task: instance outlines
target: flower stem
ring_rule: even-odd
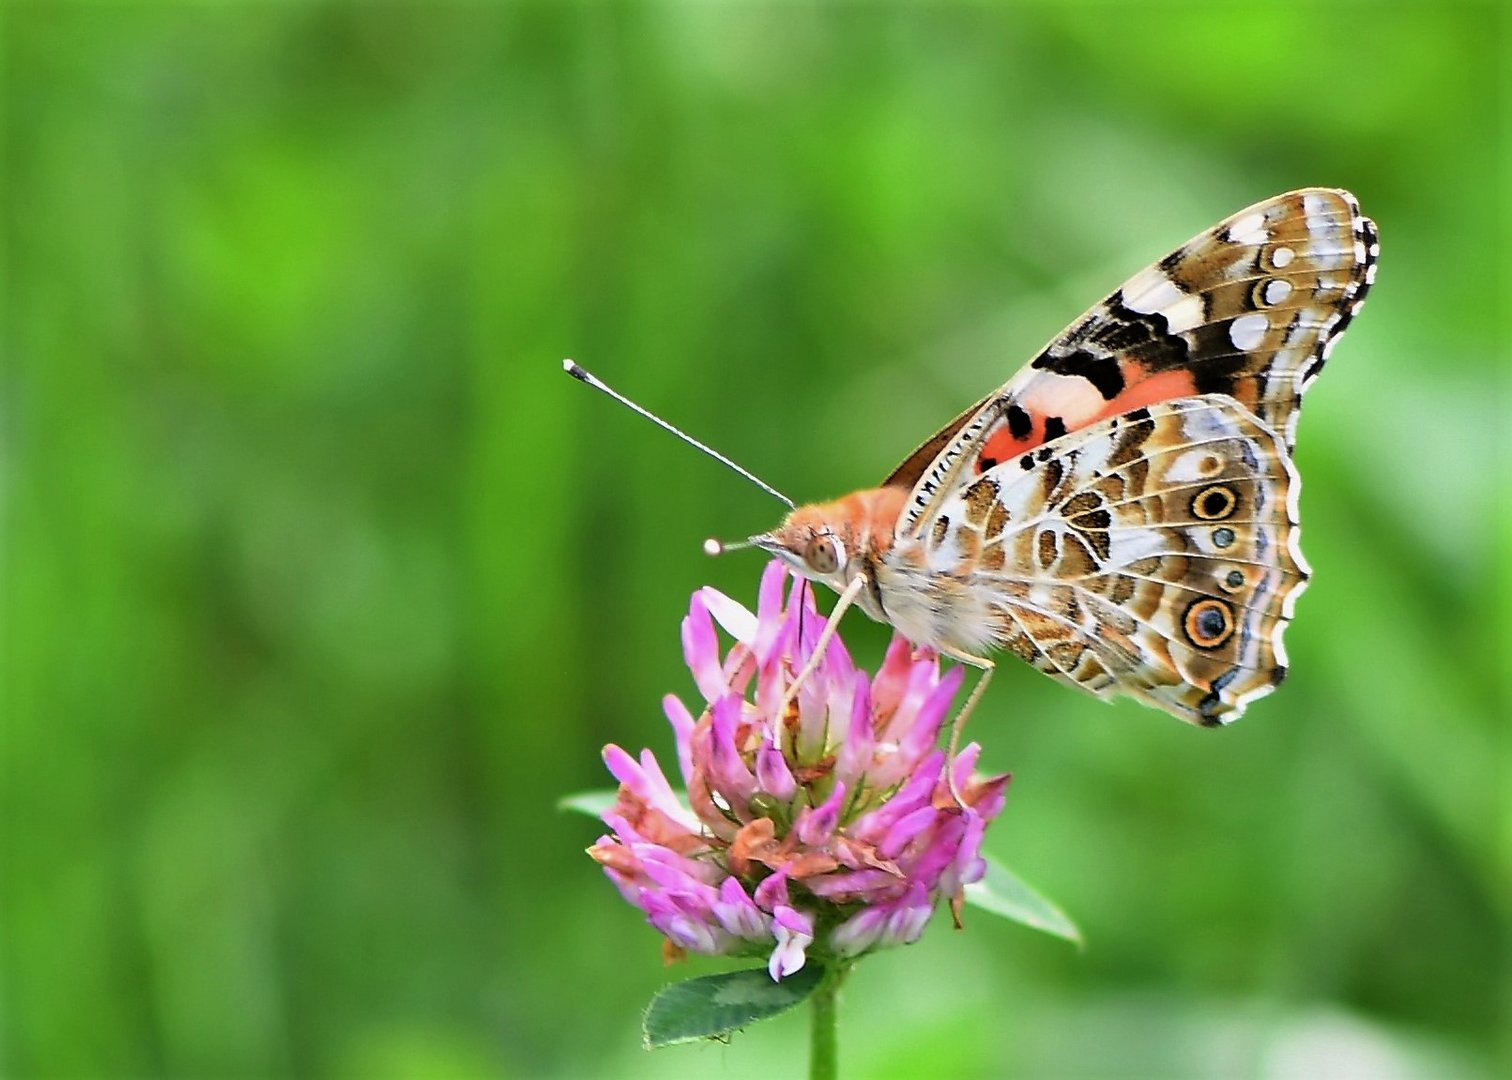
[[[822,981],[811,997],[811,1029],[809,1075],[810,1080],[836,1080],[838,1073],[837,1032],[838,992],[849,971],[850,964],[838,964],[828,968]]]

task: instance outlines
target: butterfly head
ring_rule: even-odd
[[[751,538],[753,545],[780,558],[793,573],[842,591],[852,574],[850,568],[853,551],[853,538],[845,524],[826,520],[817,507],[803,507],[793,512],[776,530]]]
[[[903,492],[895,488],[859,492],[832,503],[803,506],[793,510],[776,530],[751,538],[751,544],[780,558],[794,573],[842,592],[858,573],[873,574],[876,560],[890,546]]]

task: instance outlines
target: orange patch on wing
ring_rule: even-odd
[[[1135,362],[1124,361],[1119,364],[1126,381],[1127,388],[1107,403],[1089,423],[1121,414],[1147,406],[1197,394],[1194,377],[1189,370],[1172,370],[1145,377],[1145,367]]]
[[[1119,365],[1127,387],[1114,398],[1104,402],[1086,381],[1062,378],[1029,387],[1017,403],[1031,418],[1031,430],[1022,438],[1014,437],[1005,421],[999,420],[997,429],[985,442],[976,463],[977,475],[994,465],[1013,460],[1045,443],[1045,417],[1056,415],[1068,431],[1079,430],[1099,421],[1143,407],[1198,393],[1190,370],[1173,370],[1150,374],[1145,366],[1136,361],[1124,360]]]
[[[1005,424],[986,441],[978,458],[977,469],[979,473],[995,465],[1011,460],[1036,447],[1043,441],[1042,428],[1035,417],[1035,429],[1026,437],[1022,439],[1015,438]]]

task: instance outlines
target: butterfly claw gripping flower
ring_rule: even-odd
[[[674,695],[664,699],[690,804],[684,806],[649,750],[636,758],[611,744],[603,760],[620,784],[616,805],[602,816],[612,831],[588,850],[623,894],[667,940],[671,953],[764,955],[774,981],[801,969],[809,955],[849,960],[874,949],[917,940],[941,897],[958,913],[962,889],[985,872],[979,849],[985,827],[1002,809],[1008,776],[972,777],[978,747],[966,746],[952,764],[935,744],[963,677],[958,668],[942,676],[936,656],[895,637],[875,678],[857,670],[837,637],[791,702],[788,693],[824,626],[808,590],[797,586],[784,598],[785,569],[774,561],[763,576],[756,615],[711,588],[695,593],[681,631],[686,658],[706,705],[697,720]],[[715,621],[736,640],[721,657]]]

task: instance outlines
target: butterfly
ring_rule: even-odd
[[[1301,401],[1375,280],[1378,230],[1346,190],[1310,188],[1282,194],[1240,211],[1137,274],[1054,339],[1008,381],[925,441],[877,487],[793,510],[778,527],[748,541],[783,560],[795,573],[839,592],[827,631],[852,603],[920,645],[983,671],[956,723],[956,734],[995,672],[990,652],[1008,651],[1060,682],[1105,698],[1121,693],[1204,727],[1229,722],[1280,683],[1288,670],[1282,636],[1311,572],[1299,549],[1298,475],[1291,456]]]

